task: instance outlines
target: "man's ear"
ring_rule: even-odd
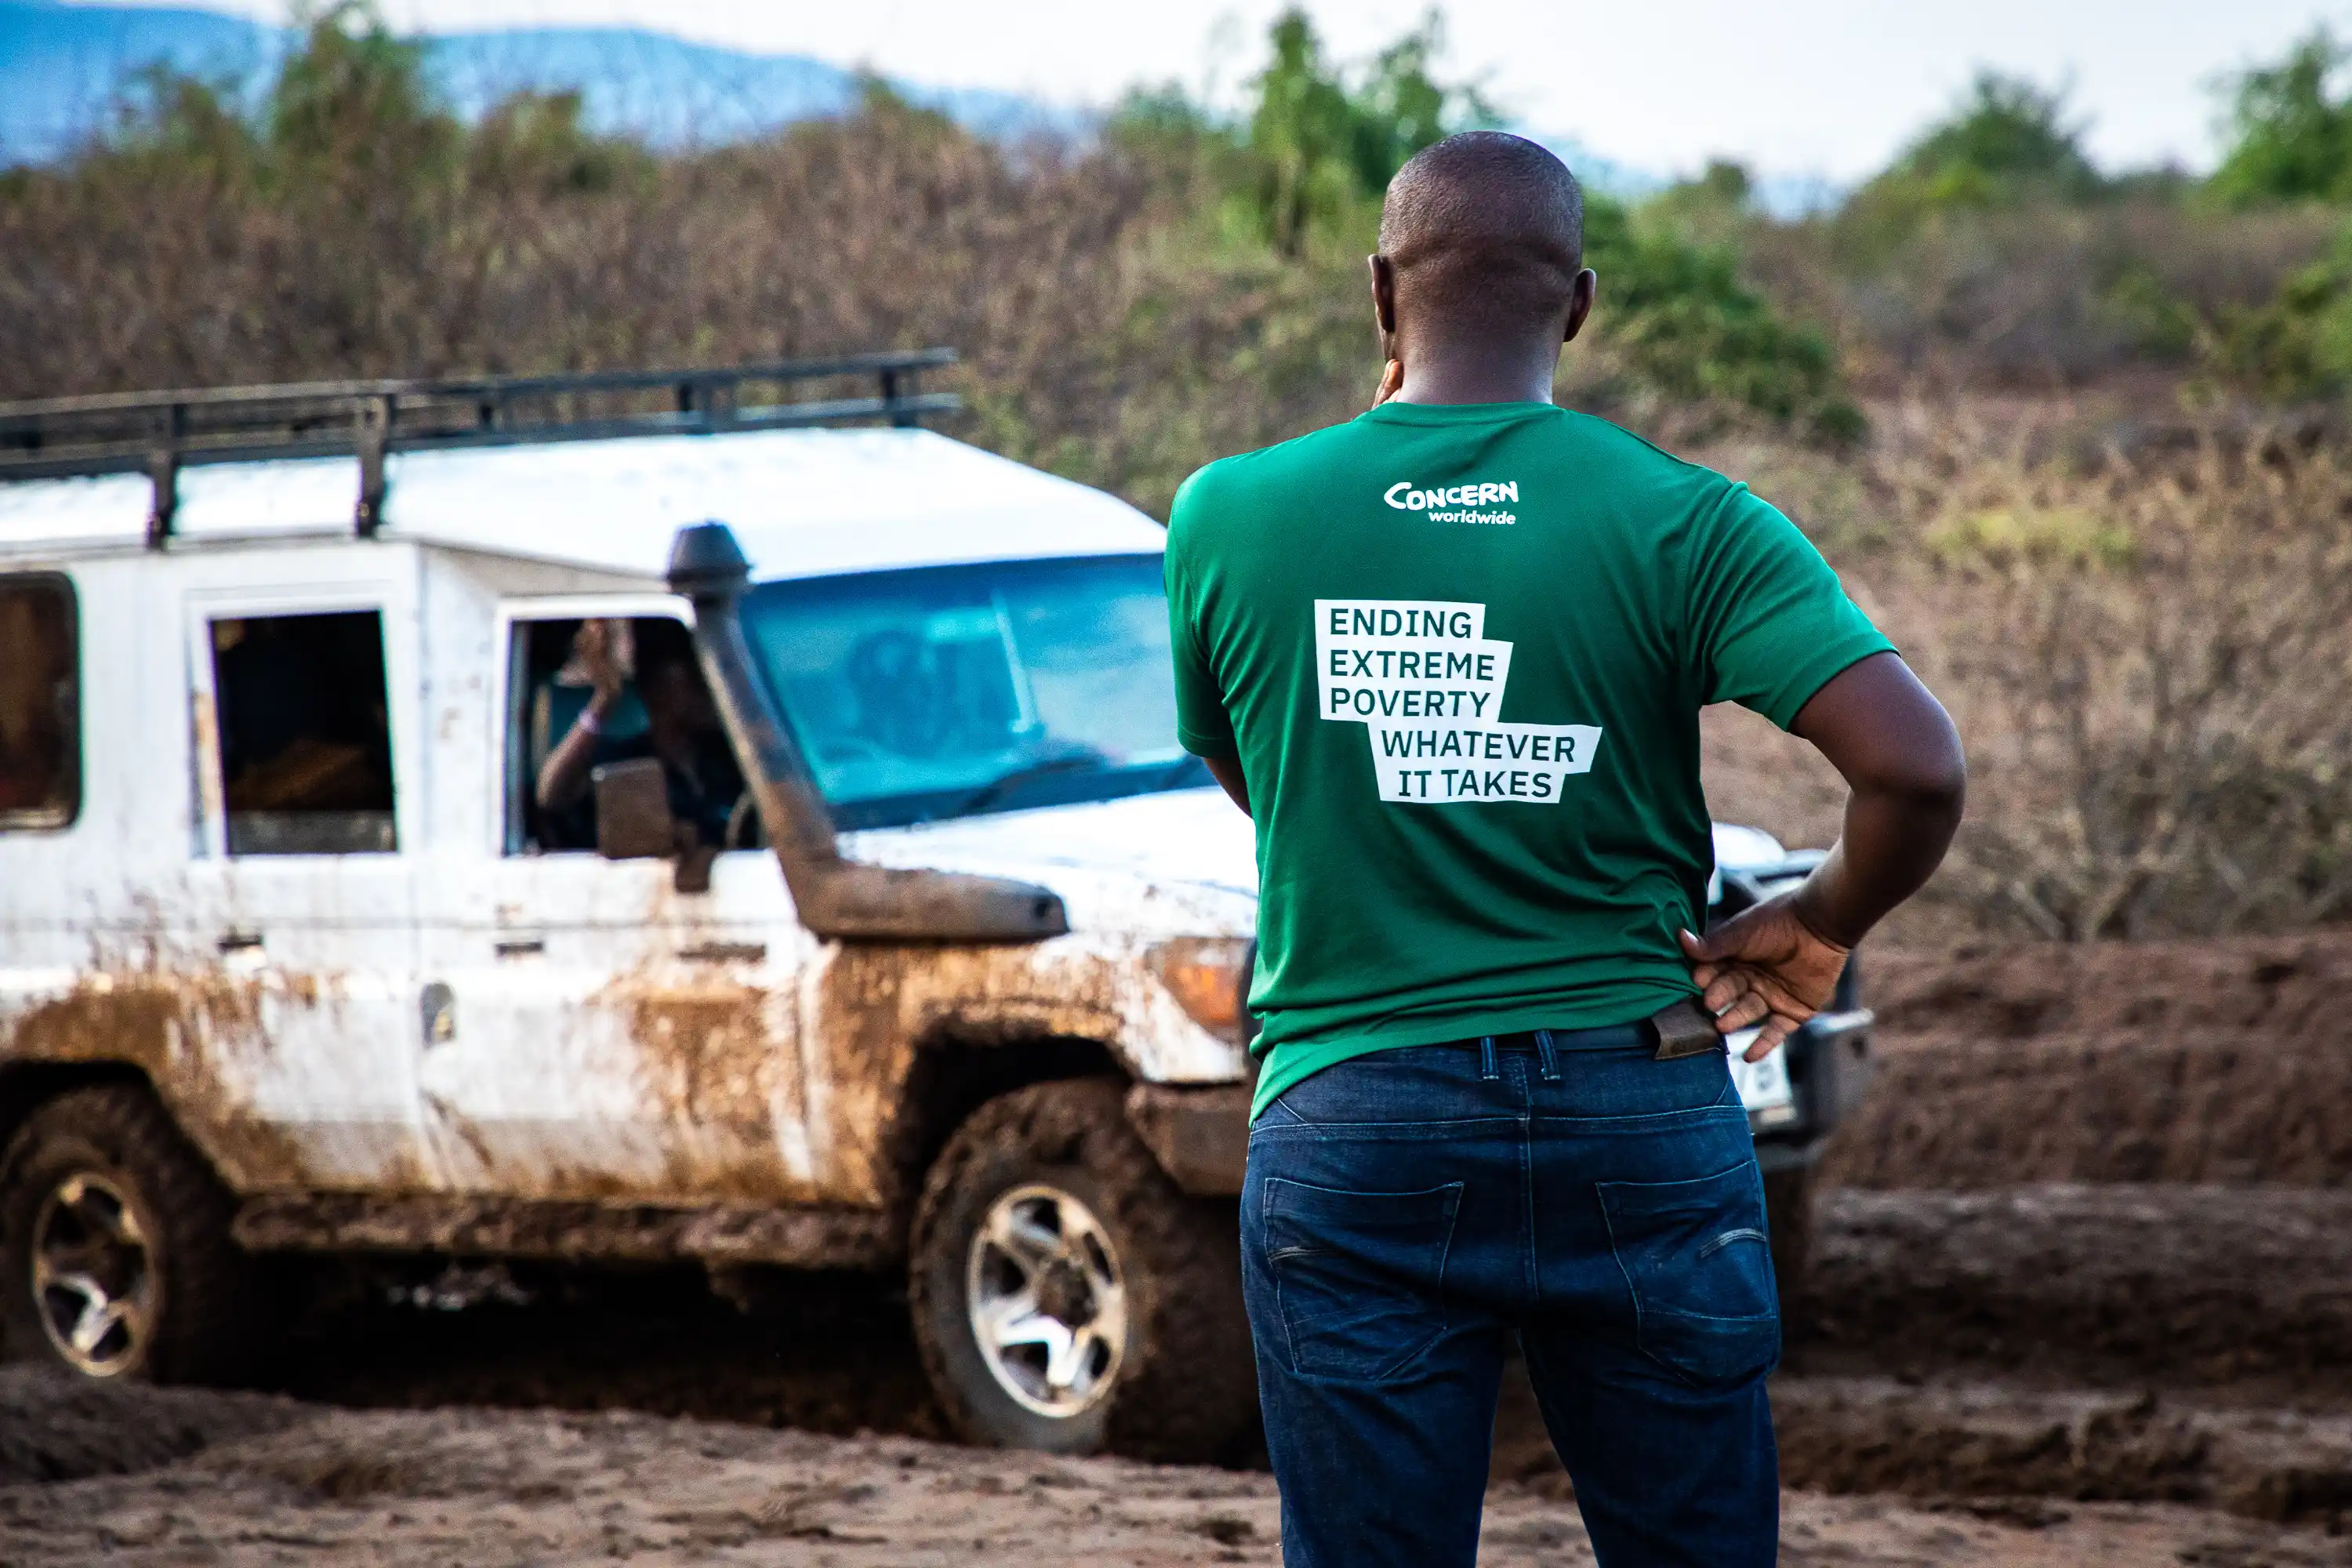
[[[1395,273],[1393,262],[1384,255],[1376,253],[1368,258],[1372,299],[1377,326],[1385,342],[1396,332]]]
[[[1590,314],[1595,301],[1597,288],[1597,273],[1589,268],[1580,271],[1572,286],[1570,303],[1562,341],[1566,342],[1575,339]]]

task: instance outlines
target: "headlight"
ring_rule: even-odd
[[[1234,1044],[1245,1044],[1256,1032],[1244,1005],[1252,973],[1252,942],[1241,938],[1181,938],[1160,943],[1150,950],[1149,959],[1156,976],[1190,1017],[1212,1034]]]

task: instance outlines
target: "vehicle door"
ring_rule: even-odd
[[[89,805],[86,724],[90,669],[85,651],[88,622],[81,586],[64,571],[0,567],[0,1044],[35,1050],[50,1042],[17,1038],[21,1020],[71,995],[108,957],[104,916],[122,913],[120,874],[133,854]],[[125,696],[122,686],[110,681],[99,690],[100,706]],[[101,606],[100,632],[120,634],[136,620],[110,626]],[[137,651],[125,639],[114,650],[126,659]]]
[[[461,1191],[529,1197],[671,1202],[792,1203],[813,1195],[798,1021],[798,982],[814,945],[798,923],[776,859],[761,848],[722,850],[709,865],[707,888],[683,891],[671,858],[608,859],[598,852],[593,793],[551,810],[537,802],[538,775],[590,700],[572,647],[584,619],[625,619],[638,637],[657,622],[683,639],[682,605],[659,595],[541,602],[499,613],[494,732],[476,778],[486,830],[473,853],[450,858],[427,896],[426,964],[443,1010],[424,1057],[422,1094],[448,1183]],[[641,752],[650,718],[633,679],[596,738],[604,752]]]
[[[215,1143],[247,1184],[400,1191],[430,1184],[415,1078],[421,1044],[414,885],[422,757],[413,722],[417,685],[414,584],[399,556],[372,552],[319,556],[310,580],[257,589],[221,581],[250,571],[251,554],[191,567],[181,600],[195,812],[184,877],[152,888],[148,900],[173,949],[162,962],[179,986]],[[159,808],[175,790],[168,772],[144,782]]]

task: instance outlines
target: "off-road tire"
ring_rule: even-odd
[[[1814,1168],[1809,1164],[1766,1172],[1763,1176],[1769,1247],[1778,1292],[1784,1317],[1804,1299],[1814,1234]]]
[[[1076,1455],[1109,1450],[1152,1460],[1203,1462],[1224,1458],[1250,1430],[1256,1415],[1255,1370],[1240,1291],[1237,1214],[1234,1203],[1191,1198],[1173,1184],[1126,1121],[1122,1086],[1106,1079],[1034,1085],[986,1102],[954,1135],[929,1171],[910,1237],[910,1303],[915,1334],[929,1380],[952,1425],[972,1443]],[[996,1383],[967,1316],[967,1271],[973,1236],[998,1196],[1027,1183],[1050,1184],[1076,1197],[1101,1221],[1116,1247],[1129,1300],[1127,1344],[1112,1389],[1101,1404],[1070,1417],[1045,1415],[1021,1405]]]
[[[180,1384],[225,1381],[244,1370],[257,1336],[258,1299],[249,1261],[229,1235],[236,1201],[149,1091],[134,1084],[108,1084],[67,1091],[34,1110],[0,1155],[0,1327],[7,1357],[82,1373],[50,1342],[33,1289],[32,1233],[45,1200],[77,1172],[100,1175],[124,1196],[147,1240],[147,1256],[155,1281],[152,1323],[144,1343],[113,1376]]]

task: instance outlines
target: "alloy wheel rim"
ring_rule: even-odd
[[[971,1329],[983,1359],[999,1385],[1024,1408],[1050,1418],[1072,1419],[1103,1402],[1114,1385],[1123,1356],[1128,1327],[1127,1291],[1118,1254],[1105,1227],[1086,1204],[1058,1187],[1034,1183],[1007,1190],[992,1204],[971,1239],[967,1272],[967,1299]]]
[[[156,1285],[151,1246],[137,1212],[121,1188],[102,1174],[79,1171],[61,1179],[44,1200],[34,1224],[31,1252],[32,1292],[42,1326],[56,1352],[79,1371],[97,1378],[119,1375],[136,1366],[143,1357],[153,1319]]]

